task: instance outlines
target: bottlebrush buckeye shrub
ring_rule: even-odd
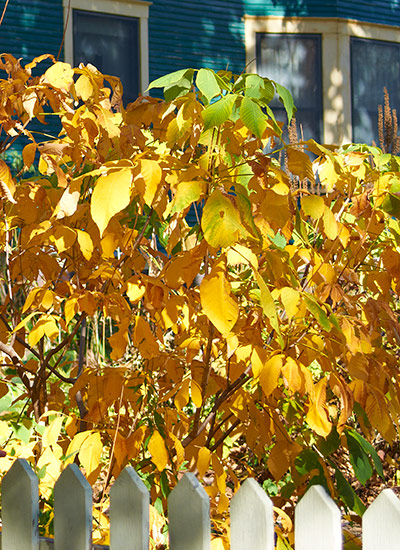
[[[163,89],[165,100],[142,96],[128,106],[123,105],[121,83],[90,65],[76,68],[43,55],[24,66],[10,55],[2,55],[0,90],[3,159],[13,144],[23,143],[23,168],[16,176],[1,159],[1,264],[0,349],[3,356],[0,405],[3,409],[0,430],[8,457],[0,462],[4,471],[16,455],[30,458],[39,471],[45,510],[50,510],[51,486],[64,465],[76,459],[98,491],[98,541],[107,518],[100,512],[107,502],[106,487],[128,462],[149,481],[160,511],[181,470],[190,470],[207,479],[216,537],[226,544],[228,495],[244,476],[255,475],[274,496],[282,517],[280,537],[291,531],[290,508],[281,509],[291,498],[301,496],[308,481],[322,483],[346,508],[362,514],[364,506],[345,476],[347,455],[358,479],[365,484],[375,471],[382,476],[382,465],[371,442],[378,432],[388,443],[396,438],[400,408],[398,357],[399,342],[398,299],[400,280],[400,199],[399,158],[368,146],[326,147],[313,141],[285,143],[268,103],[278,94],[291,120],[295,111],[290,93],[279,84],[257,75],[187,69],[163,77],[150,86]],[[46,58],[52,65],[40,76],[32,76],[32,70]],[[44,125],[49,122],[60,131],[52,138]],[[281,148],[281,161],[265,151]]]

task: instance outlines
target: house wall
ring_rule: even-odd
[[[187,1],[177,0],[153,0],[153,4],[150,8],[149,25],[149,49],[150,81],[164,74],[187,67],[198,68],[202,66],[206,66],[216,70],[228,68],[234,72],[241,72],[245,69],[244,24],[242,18],[245,12],[244,0],[204,0],[200,2],[196,0]]]
[[[36,56],[46,53],[50,53],[57,56],[62,39],[63,29],[63,17],[62,0],[10,0],[4,19],[0,29],[0,53],[12,53],[17,58],[22,57],[26,63]],[[1,2],[1,13],[5,2]]]

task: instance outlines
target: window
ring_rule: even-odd
[[[293,94],[298,111],[297,119],[303,119],[305,138],[308,131],[315,137],[321,136],[321,142],[340,145],[355,141],[371,143],[377,140],[377,115],[378,105],[383,103],[383,86],[389,90],[391,106],[400,109],[400,87],[395,85],[400,71],[400,27],[336,18],[328,18],[265,16],[255,16],[245,15],[246,60],[248,71],[258,71],[286,86]],[[319,135],[316,127],[318,115],[323,122]]]
[[[127,103],[133,101],[138,97],[140,85],[139,38],[139,20],[134,18],[82,11],[73,9],[73,45],[74,65],[78,66],[80,62],[92,64],[105,74],[117,75],[121,79],[124,89],[124,98]]]
[[[144,91],[148,84],[148,12],[150,3],[138,0],[71,0],[70,5],[68,0],[64,0],[64,18],[68,23],[65,39],[65,60],[77,67],[81,62],[94,64],[101,72],[119,77],[123,83],[125,103],[135,100],[140,92]]]
[[[296,119],[298,125],[302,128],[304,139],[314,138],[319,142],[322,138],[322,83],[321,60],[321,37],[317,35],[257,33],[256,38],[256,54],[257,72],[261,75],[276,81],[291,91],[297,108]],[[286,120],[285,110],[278,99],[274,99],[271,106],[278,120]]]
[[[352,37],[350,42],[351,50],[352,113],[353,141],[370,143],[374,140],[379,146],[378,129],[378,105],[383,105],[384,97],[382,88],[386,87],[389,93],[391,107],[396,109],[400,114],[400,89],[399,85],[400,65],[400,44],[396,43],[367,39],[363,39]]]

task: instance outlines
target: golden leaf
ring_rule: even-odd
[[[37,144],[35,143],[28,143],[24,148],[22,153],[23,157],[23,161],[26,168],[30,168],[34,160],[36,153],[37,148]]]
[[[324,231],[329,240],[335,240],[339,233],[338,224],[332,211],[326,206],[323,216]]]
[[[201,388],[199,384],[194,380],[192,378],[191,383],[191,398],[193,402],[193,403],[197,408],[201,406],[203,401]]]
[[[77,229],[76,230],[78,243],[80,247],[82,254],[83,255],[85,259],[89,261],[92,255],[94,247],[92,239],[88,232]]]
[[[95,432],[90,434],[87,438],[85,438],[80,448],[78,455],[79,460],[85,471],[87,477],[99,466],[103,447],[101,438],[99,432]]]
[[[87,75],[83,74],[77,79],[75,85],[75,89],[78,97],[80,97],[83,101],[87,101],[90,98],[94,91],[92,83],[90,79]]]
[[[259,379],[262,388],[266,396],[269,397],[276,388],[278,384],[279,376],[280,376],[283,363],[283,355],[274,355],[266,362],[261,371]]]
[[[203,309],[208,318],[224,337],[232,330],[238,318],[239,312],[239,307],[236,299],[232,297],[229,283],[225,276],[225,271],[222,261],[214,265],[209,275],[204,277],[200,285],[200,296]]]
[[[78,190],[72,191],[69,186],[64,192],[55,210],[56,214],[56,219],[62,219],[67,216],[72,216],[76,212],[80,196],[80,192]]]
[[[69,63],[57,62],[49,68],[45,73],[43,77],[43,80],[51,85],[56,88],[67,90],[69,89],[73,82],[74,71]]]
[[[288,319],[290,320],[296,315],[298,311],[298,307],[300,299],[300,293],[296,290],[291,287],[283,287],[280,292],[280,296],[283,306],[285,309]]]
[[[51,421],[49,425],[45,427],[42,438],[42,443],[44,447],[56,444],[60,434],[62,426],[63,420],[63,416],[58,416]]]
[[[183,381],[183,382],[176,395],[174,399],[174,403],[179,412],[180,411],[188,404],[189,400],[189,386],[190,382],[189,379],[187,379]]]
[[[211,452],[208,448],[204,447],[201,447],[198,454],[197,463],[197,467],[200,479],[201,477],[202,479],[209,468],[211,459]]]
[[[156,429],[152,435],[149,441],[148,446],[148,450],[152,458],[152,461],[155,465],[159,471],[163,471],[167,465],[169,459],[167,450],[165,444],[164,440],[160,434]]]
[[[327,379],[323,377],[314,387],[313,395],[311,397],[312,401],[306,416],[307,422],[312,430],[322,437],[327,437],[331,431],[332,427],[332,424],[329,419],[326,404],[326,389]]]
[[[308,195],[301,198],[301,208],[307,216],[310,216],[315,219],[319,219],[324,213],[325,203],[322,197],[317,195]]]
[[[135,187],[143,198],[144,202],[149,206],[151,206],[158,188],[162,175],[161,167],[159,166],[158,162],[153,160],[144,159],[140,161],[140,172],[134,181]]]
[[[99,229],[101,237],[112,217],[129,205],[131,188],[132,176],[131,170],[127,168],[122,169],[99,177],[93,191],[90,209],[92,218]]]

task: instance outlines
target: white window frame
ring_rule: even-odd
[[[352,142],[351,84],[350,37],[365,38],[400,43],[400,28],[387,25],[363,22],[338,18],[312,18],[269,16],[262,17],[245,15],[245,39],[247,71],[256,73],[256,33],[303,34],[320,34],[322,47],[322,88],[323,110],[323,142],[333,144],[343,144]]]
[[[68,20],[68,24],[65,33],[64,43],[65,61],[73,65],[73,23],[72,10],[74,9],[91,12],[98,12],[106,14],[130,17],[139,19],[140,47],[140,89],[142,93],[147,89],[149,82],[149,60],[148,37],[148,28],[149,8],[152,2],[137,0],[63,0],[64,16],[64,26]],[[68,9],[70,9],[70,13],[68,15]]]

